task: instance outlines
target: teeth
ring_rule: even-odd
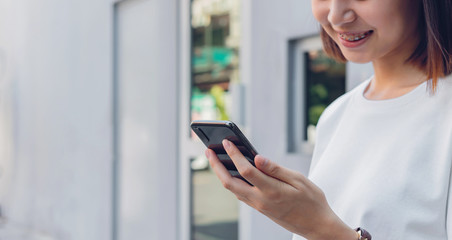
[[[357,34],[353,34],[349,35],[341,33],[340,36],[343,40],[350,41],[358,41],[366,37],[369,33],[370,32],[366,32],[366,33]]]

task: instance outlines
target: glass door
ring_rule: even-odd
[[[230,120],[231,109],[234,108],[231,99],[231,85],[238,82],[239,29],[240,25],[239,20],[240,2],[236,0],[223,0],[219,1],[205,0],[192,0],[191,5],[191,86],[190,111],[191,120]],[[209,166],[208,161],[202,152],[190,159],[191,179],[191,240],[229,240],[238,238],[238,202],[234,195],[225,190]],[[197,144],[201,144],[199,139],[192,132],[189,137]]]
[[[181,11],[190,13],[187,15],[182,15],[183,33],[181,50],[184,54],[181,66],[184,70],[181,79],[183,92],[181,96],[181,108],[183,109],[180,128],[181,138],[180,146],[181,150],[181,189],[182,199],[181,213],[187,213],[182,221],[181,239],[200,240],[233,240],[238,238],[239,203],[233,194],[225,190],[209,166],[207,159],[204,155],[205,147],[188,126],[192,120],[233,120],[232,116],[236,111],[235,86],[240,84],[239,73],[240,14],[240,0],[193,0],[184,2]]]

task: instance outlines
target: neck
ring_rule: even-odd
[[[421,70],[404,60],[398,60],[394,58],[387,60],[382,60],[374,61],[373,63],[375,74],[374,79],[372,79],[371,83],[366,90],[364,96],[369,99],[374,100],[381,100],[399,97],[409,92],[415,88],[420,84],[427,80],[427,76]]]

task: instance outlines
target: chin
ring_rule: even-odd
[[[372,61],[372,59],[362,55],[363,54],[345,54],[343,53],[344,56],[347,60],[348,61],[355,63],[362,64],[368,63]]]

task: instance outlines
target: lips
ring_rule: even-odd
[[[365,38],[374,32],[372,31],[374,30],[370,30],[366,32],[353,33],[349,32],[339,33],[339,37],[343,40],[349,42],[354,42],[359,41]]]
[[[373,30],[368,30],[370,31],[360,32],[337,32],[338,38],[338,44],[339,44],[349,49],[360,49],[357,47],[363,46],[374,32]]]

